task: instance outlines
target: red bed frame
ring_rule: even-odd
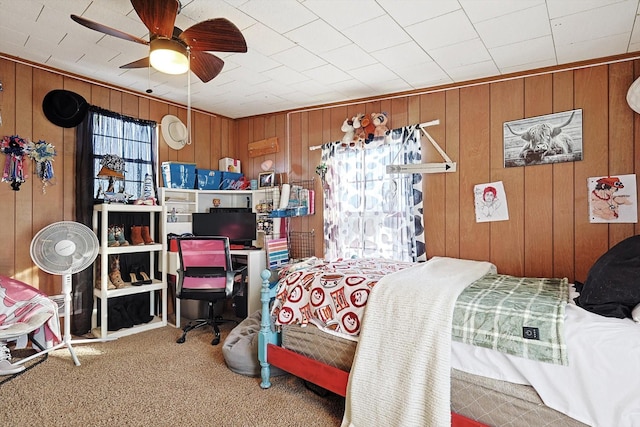
[[[267,358],[269,365],[274,366],[341,396],[346,397],[347,384],[349,373],[339,369],[309,358],[274,344],[267,344]],[[489,427],[484,424],[457,414],[452,412],[452,427]]]

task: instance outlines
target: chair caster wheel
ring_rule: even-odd
[[[181,344],[185,342],[186,341],[186,337],[182,336],[176,340],[176,343]]]
[[[211,345],[218,345],[220,342],[220,337],[216,337],[212,340]]]

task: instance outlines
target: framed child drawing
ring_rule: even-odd
[[[589,204],[590,223],[637,223],[636,174],[630,174],[628,175],[606,176],[588,178]]]

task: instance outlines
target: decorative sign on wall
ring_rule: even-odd
[[[589,203],[590,223],[637,223],[636,174],[625,175],[597,177],[588,178]]]
[[[526,166],[583,160],[582,137],[582,109],[574,110],[529,118],[504,123],[503,129],[504,147],[504,167]]]
[[[249,143],[248,148],[249,157],[253,158],[261,156],[268,154],[276,153],[279,151],[279,147],[277,137],[273,137],[266,139]]]

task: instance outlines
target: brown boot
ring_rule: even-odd
[[[97,259],[96,266],[96,270],[95,285],[96,289],[101,289],[101,267],[100,254]],[[109,290],[116,289],[116,288],[111,281],[107,275],[108,288],[107,286],[108,291]]]
[[[142,236],[142,226],[132,226],[131,229],[131,244],[134,245],[144,245],[145,243]]]
[[[149,226],[142,226],[141,235],[145,245],[156,244],[150,235],[150,231]]]
[[[119,255],[115,255],[110,257],[110,266],[109,273],[108,277],[111,283],[118,289],[125,287],[125,283],[121,276],[119,260]]]

